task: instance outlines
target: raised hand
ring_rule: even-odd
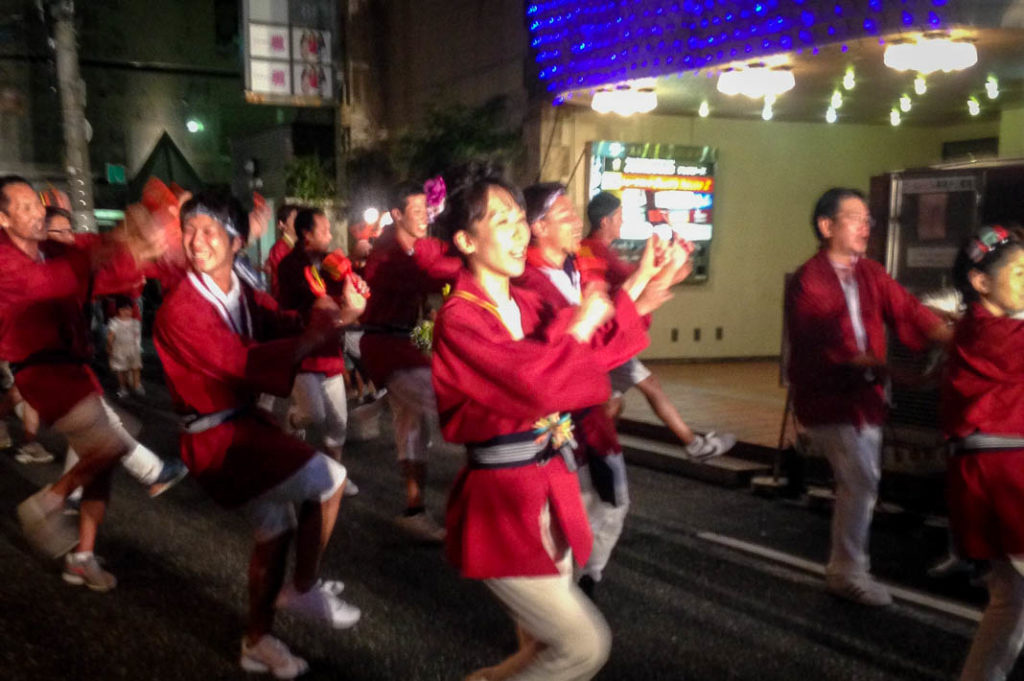
[[[648,239],[637,268],[633,273],[623,284],[622,288],[632,300],[636,301],[652,278],[657,274],[660,269],[661,265],[658,261],[659,257],[664,258],[664,246],[658,236],[654,234]]]
[[[271,211],[269,206],[264,201],[260,202],[255,202],[253,210],[248,214],[249,226],[249,242],[251,243],[260,239],[264,232],[271,217]]]
[[[365,296],[360,290],[354,279],[362,283],[362,279],[353,273],[349,273],[345,281],[341,298],[342,307],[341,313],[344,324],[354,323],[361,316],[365,309],[367,300]]]
[[[157,259],[167,251],[168,245],[167,235],[163,224],[153,219],[149,211],[142,204],[132,204],[126,207],[124,227],[114,236],[120,237],[137,261],[145,261]]]
[[[569,329],[569,333],[582,343],[589,343],[596,330],[614,315],[614,307],[608,295],[599,286],[588,286],[583,293],[581,302],[577,309]]]

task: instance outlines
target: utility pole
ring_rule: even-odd
[[[335,66],[336,78],[337,105],[334,112],[335,132],[335,200],[338,213],[337,218],[344,221],[347,226],[350,209],[348,203],[348,177],[346,166],[350,144],[350,118],[351,114],[350,87],[349,81],[351,72],[349,61],[350,37],[350,13],[349,0],[338,0],[337,4],[339,36],[339,52]],[[346,227],[342,234],[342,244],[347,253],[349,246],[349,231]]]
[[[80,77],[74,16],[74,0],[53,0],[49,8],[54,21],[54,32],[53,36],[59,92],[61,100],[65,145],[65,169],[68,177],[69,191],[76,231],[95,232],[93,189],[87,138],[86,133],[87,122],[85,118],[85,83]]]

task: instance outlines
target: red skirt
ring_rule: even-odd
[[[491,469],[462,469],[449,498],[446,520],[447,535],[446,553],[449,560],[465,578],[488,579],[507,577],[557,575],[558,570],[542,539],[541,518],[545,505],[550,505],[551,522],[558,525],[579,565],[585,564],[591,551],[592,537],[576,474],[569,471],[561,457],[556,456],[543,465],[532,463],[520,467]]]
[[[991,559],[1024,554],[1024,449],[977,452],[954,456],[949,463],[947,471],[947,493],[951,528],[958,548],[963,556],[974,559]]]
[[[22,396],[38,413],[42,422],[51,425],[65,415],[76,405],[91,394],[103,395],[103,389],[93,371],[85,364],[63,363],[59,364],[35,364],[24,367],[15,374],[15,384]]]
[[[181,457],[193,476],[216,502],[225,507],[235,507],[252,499],[287,479],[315,455],[316,451],[306,443],[284,433],[267,414],[256,412],[245,414],[201,433],[183,433],[181,437]]]

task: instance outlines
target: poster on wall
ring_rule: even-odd
[[[612,192],[622,201],[623,221],[620,239],[612,245],[628,261],[638,260],[647,240],[656,232],[663,239],[675,235],[693,243],[697,247],[693,254],[694,270],[686,283],[705,283],[709,276],[709,254],[713,233],[717,149],[711,147],[611,141],[590,142],[587,187],[587,200],[602,191]]]
[[[245,94],[247,102],[294,106],[321,106],[333,104],[337,98],[339,77],[334,66],[339,48],[336,35],[336,3],[331,0],[243,0],[242,8],[245,66]]]

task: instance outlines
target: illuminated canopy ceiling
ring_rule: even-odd
[[[937,124],[970,119],[966,100],[973,97],[979,102],[980,117],[991,116],[1008,103],[1019,103],[1024,93],[1024,0],[550,0],[528,3],[526,16],[539,77],[556,103],[588,104],[596,89],[639,79],[654,86],[659,100],[657,113],[694,115],[706,100],[712,116],[760,117],[764,103],[738,95],[729,97],[716,91],[718,75],[729,68],[766,60],[782,62],[792,69],[797,86],[774,102],[775,120],[822,120],[837,89],[844,96],[837,120],[886,124],[903,94],[911,97],[912,110],[901,113],[907,124]],[[935,31],[971,41],[978,48],[979,64],[963,71],[928,75],[926,94],[914,93],[915,73],[893,71],[882,64],[885,45]],[[856,77],[855,90],[844,89],[841,82],[851,67]],[[989,99],[985,85],[993,77],[998,83],[998,100]]]

